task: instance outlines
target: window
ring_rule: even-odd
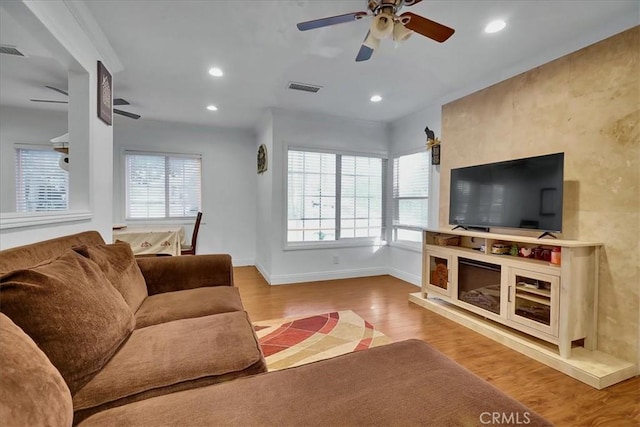
[[[421,229],[427,227],[428,217],[429,173],[430,162],[428,152],[422,151],[417,153],[396,157],[393,161],[393,241],[422,242],[422,237]]]
[[[331,241],[354,238],[382,238],[384,231],[383,177],[386,161],[380,158],[317,152],[288,150],[288,209],[287,242],[308,242]]]
[[[16,153],[16,212],[35,212],[60,211],[68,209],[68,172],[62,169],[60,165],[61,153],[55,151],[51,148],[33,149],[17,148]]]
[[[201,208],[201,156],[197,155],[165,154],[159,153],[125,152],[126,219],[162,219],[194,217]]]

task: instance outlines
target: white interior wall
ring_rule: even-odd
[[[256,149],[254,132],[248,130],[213,128],[141,119],[136,121],[117,116],[114,128],[113,177],[113,217],[115,222],[125,223],[123,150],[132,149],[147,151],[202,154],[202,204],[203,218],[198,237],[198,253],[228,253],[232,255],[234,265],[253,265],[255,260],[256,240]],[[193,221],[183,222],[188,242],[193,229]]]
[[[262,259],[266,250],[271,252],[271,267],[261,272],[271,284],[290,283],[382,274],[386,274],[388,250],[386,246],[370,247],[350,247],[295,250],[285,250],[286,204],[286,168],[288,146],[304,147],[373,154],[387,156],[389,138],[387,126],[381,123],[359,120],[352,120],[325,115],[273,110],[273,120],[271,124],[273,128],[273,146],[269,154],[270,176],[265,177],[271,181],[270,207],[264,197],[258,207],[260,211],[271,209],[272,224],[270,224],[269,245],[258,249],[257,259]],[[339,263],[334,265],[334,257],[338,257]]]
[[[256,129],[257,136],[255,150],[256,154],[260,145],[265,144],[267,151],[267,170],[263,173],[257,176],[257,187],[256,237],[256,254],[255,265],[264,276],[268,277],[271,270],[272,257],[271,250],[271,225],[273,221],[272,214],[272,177],[274,172],[273,159],[273,116],[271,111],[266,111]]]
[[[27,225],[9,228],[4,225],[7,217],[2,218],[3,227],[0,231],[0,249],[8,248],[91,229],[99,231],[106,239],[110,239],[112,223],[112,164],[113,140],[112,127],[108,126],[97,117],[96,107],[97,103],[97,60],[103,60],[109,69],[112,64],[105,59],[67,2],[60,0],[53,0],[45,2],[13,2],[11,6],[38,23],[38,32],[46,32],[56,40],[64,51],[73,59],[75,75],[79,75],[83,85],[92,89],[79,99],[74,100],[79,108],[83,107],[92,114],[82,116],[82,123],[69,123],[82,130],[83,140],[76,143],[83,147],[78,146],[76,154],[80,154],[81,160],[76,168],[79,175],[70,178],[72,182],[82,180],[84,194],[74,194],[75,199],[82,208],[83,212],[75,217],[62,215],[35,221],[33,217],[17,218]],[[75,170],[71,164],[71,174]]]
[[[426,126],[433,130],[437,138],[441,136],[441,106],[437,105],[417,112],[393,122],[390,128],[390,159],[396,156],[413,153],[426,148],[426,135],[424,131]],[[421,285],[422,261],[421,249],[418,245],[414,247],[391,244],[389,248],[389,273],[401,279],[417,285]],[[439,198],[439,187],[440,181],[439,166],[432,166],[430,171],[429,190],[429,228],[437,228],[439,208],[438,204]]]

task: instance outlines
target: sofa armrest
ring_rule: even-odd
[[[224,254],[214,255],[175,256],[167,257],[158,257],[138,258],[137,261],[145,280],[148,290],[148,294],[152,295],[167,292],[210,286],[234,286],[233,277],[232,260],[230,255]]]

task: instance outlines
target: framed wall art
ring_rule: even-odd
[[[112,76],[100,60],[97,64],[98,87],[97,88],[97,97],[98,117],[108,125],[112,125]]]
[[[257,160],[257,171],[260,175],[261,174],[267,171],[267,149],[265,145],[261,144],[258,149]]]

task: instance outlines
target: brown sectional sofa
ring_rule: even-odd
[[[0,310],[33,339],[63,376],[73,396],[74,422],[78,422],[93,413],[154,396],[225,381],[266,371],[266,364],[256,337],[233,282],[231,259],[228,255],[143,258],[136,260],[127,244],[105,244],[98,232],[87,232],[0,252]]]
[[[267,374],[265,361],[233,280],[230,256],[210,255],[134,259],[127,245],[105,245],[97,232],[87,232],[0,252],[0,426],[71,426],[134,426],[293,425],[513,425],[546,426],[550,423],[419,340],[410,340]]]

